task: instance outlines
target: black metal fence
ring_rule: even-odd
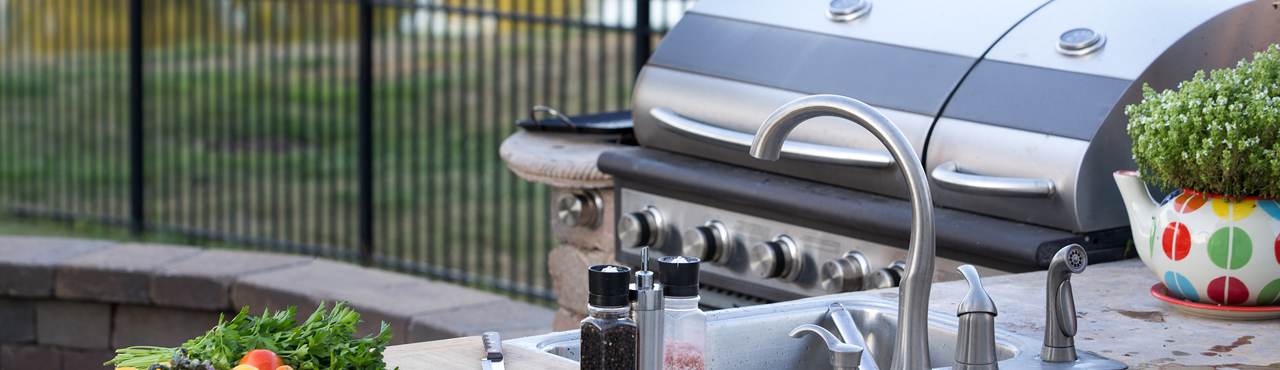
[[[365,263],[504,291],[543,302],[554,298],[544,260],[554,241],[550,233],[547,188],[514,178],[498,158],[497,147],[534,105],[545,104],[574,115],[628,109],[633,79],[651,46],[693,1],[671,0],[0,0],[0,206],[22,215],[87,220],[131,227],[137,232],[169,232],[271,250],[310,254]]]

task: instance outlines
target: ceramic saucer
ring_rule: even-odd
[[[1232,320],[1262,320],[1280,318],[1280,306],[1256,306],[1252,307],[1236,306],[1225,306],[1190,302],[1168,294],[1167,288],[1161,283],[1156,283],[1150,290],[1151,295],[1160,300],[1172,305],[1179,310],[1190,314],[1213,318]]]

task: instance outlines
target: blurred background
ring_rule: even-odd
[[[548,105],[569,115],[627,110],[637,69],[693,0],[203,0],[0,0],[0,234],[49,235],[175,243],[316,255],[447,280],[549,306],[554,300],[545,260],[555,240],[550,234],[548,188],[515,178],[498,157],[498,146],[535,105]]]

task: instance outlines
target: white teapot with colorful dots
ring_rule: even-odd
[[[1280,306],[1280,222],[1280,209],[1274,199],[1247,197],[1225,199],[1221,196],[1186,190],[1170,196],[1158,205],[1150,196],[1144,183],[1135,171],[1118,171],[1113,174],[1127,208],[1137,253],[1145,264],[1155,272],[1171,294],[1199,303],[1238,306]]]

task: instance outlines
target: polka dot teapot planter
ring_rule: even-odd
[[[1199,303],[1238,306],[1280,306],[1280,212],[1275,200],[1254,198],[1231,200],[1218,196],[1185,191],[1169,197],[1159,204],[1152,200],[1144,184],[1134,171],[1117,171],[1114,175],[1127,209],[1137,251],[1143,262],[1156,273],[1171,294]]]

